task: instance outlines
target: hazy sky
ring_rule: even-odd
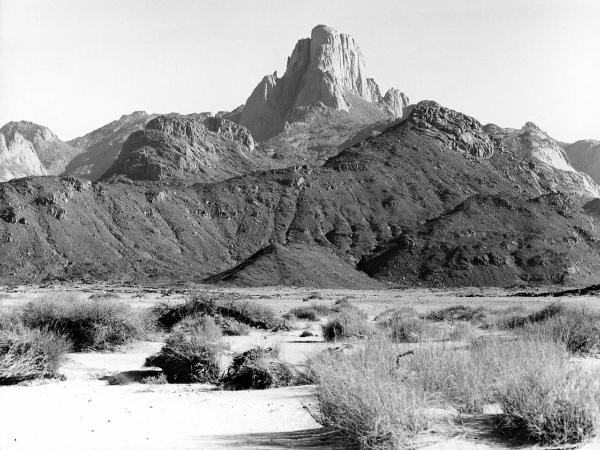
[[[0,0],[0,124],[12,120],[30,120],[47,126],[65,140],[81,135],[136,109],[151,112],[192,112],[230,110],[244,102],[261,77],[278,69],[280,75],[297,39],[309,36],[313,25],[324,23],[353,36],[360,45],[366,60],[367,75],[375,78],[384,90],[393,85],[407,93],[413,103],[427,98],[474,116],[484,123],[493,122],[506,127],[518,127],[531,120],[559,140],[572,141],[585,138],[600,138],[600,0],[302,0]]]

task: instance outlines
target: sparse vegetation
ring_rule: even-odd
[[[62,300],[51,298],[26,304],[21,313],[21,320],[26,327],[49,330],[66,336],[72,344],[75,351],[92,350],[110,350],[119,345],[130,342],[143,334],[141,322],[128,305],[104,300],[88,300],[74,299]]]
[[[573,369],[550,367],[536,369],[525,368],[507,377],[500,386],[498,400],[503,411],[498,423],[499,428],[514,436],[518,435],[529,441],[545,445],[558,445],[579,443],[593,435],[598,427],[600,414],[599,404],[600,400],[597,375],[582,373]]]
[[[569,356],[563,343],[522,336],[512,340],[497,338],[475,341],[467,347],[452,347],[447,344],[421,345],[413,352],[400,352],[393,342],[379,338],[367,340],[357,351],[346,353],[324,352],[309,361],[306,378],[317,383],[317,409],[312,413],[320,423],[337,429],[362,448],[403,448],[418,432],[428,428],[428,408],[452,406],[462,412],[481,413],[485,405],[495,403],[503,407],[497,428],[522,436],[535,443],[554,445],[579,442],[591,436],[598,427],[600,388],[597,377],[582,374],[568,366]]]
[[[561,308],[559,312],[552,314],[542,321],[528,322],[519,331],[526,335],[535,337],[541,340],[551,340],[557,342],[563,343],[571,353],[580,355],[584,354],[597,353],[600,349],[600,316],[582,308]]]
[[[218,325],[223,324],[223,328],[227,328],[231,332],[244,332],[248,330],[232,321],[238,322],[247,326],[262,329],[270,329],[278,324],[277,316],[271,308],[251,302],[231,299],[223,299],[199,295],[195,295],[183,304],[173,305],[164,303],[154,308],[153,313],[159,326],[168,330],[187,317],[205,315],[213,317]]]
[[[326,323],[322,325],[322,333],[325,340],[329,342],[352,337],[361,337],[373,335],[374,330],[371,324],[367,320],[365,314],[357,310],[348,309],[337,314]]]
[[[322,316],[326,316],[332,313],[332,309],[325,305],[315,304],[310,305],[302,306],[291,309],[284,317],[286,318],[290,318],[294,317],[298,319],[312,321],[318,321]]]
[[[20,325],[12,325],[0,329],[0,384],[8,384],[38,378],[55,377],[65,355],[70,350],[70,344],[64,337],[48,330],[42,329],[30,329]]]
[[[348,354],[329,352],[323,352],[309,361],[309,371],[308,378],[317,382],[316,398],[317,406],[311,413],[320,424],[337,430],[344,435],[351,445],[357,445],[365,449],[405,448],[418,433],[428,428],[430,420],[428,411],[429,401],[427,394],[418,385],[407,382],[396,366],[397,347],[392,343],[378,339],[368,341],[356,351]]]
[[[461,305],[457,305],[441,309],[432,311],[425,315],[424,319],[435,322],[448,322],[452,323],[458,321],[464,321],[479,324],[484,322],[486,317],[486,310],[482,307],[477,307],[477,308]]]
[[[231,365],[221,380],[223,386],[227,389],[237,390],[246,389],[263,389],[287,386],[294,384],[295,380],[295,375],[290,365],[280,360],[277,348],[263,348],[257,347],[236,355],[234,357]]]
[[[162,369],[164,375],[169,383],[218,383],[220,373],[219,361],[223,348],[221,340],[214,340],[200,331],[184,333],[181,329],[170,334],[160,352],[147,358],[145,363],[145,367],[157,367]]]
[[[561,314],[565,311],[565,307],[559,303],[553,303],[539,310],[527,314],[505,315],[498,320],[497,324],[500,329],[513,329],[522,327],[526,325],[545,321],[557,315]]]

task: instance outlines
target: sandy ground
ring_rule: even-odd
[[[230,448],[264,449],[271,448],[348,448],[315,422],[307,410],[312,405],[314,387],[306,386],[257,391],[222,391],[209,385],[165,385],[149,384],[109,385],[104,377],[111,374],[142,369],[145,358],[162,347],[160,342],[138,342],[113,353],[92,353],[70,354],[62,369],[64,380],[52,380],[14,386],[0,386],[0,449],[197,449]],[[373,317],[389,307],[412,306],[421,311],[457,304],[486,305],[500,308],[520,303],[532,309],[557,299],[551,298],[510,298],[501,290],[477,291],[478,297],[462,297],[470,291],[405,290],[372,291],[314,290],[287,288],[262,288],[258,289],[230,289],[226,291],[271,306],[281,313],[301,304],[309,296],[313,302],[331,303],[337,299],[347,298]],[[489,434],[485,421],[494,417],[465,418],[461,427],[442,412],[436,426],[419,440],[420,448],[432,450],[479,450],[512,448],[504,440]],[[295,330],[283,333],[253,332],[248,336],[227,338],[231,346],[223,361],[224,366],[233,353],[257,346],[279,345],[285,360],[300,365],[307,356],[329,346],[318,337],[300,338],[299,334],[307,326],[318,332],[318,324],[298,323]],[[184,295],[167,291],[149,291],[122,288],[111,291],[115,297],[142,309],[161,301],[178,302]],[[27,301],[49,295],[63,296],[62,290],[20,288],[0,291],[0,311],[10,309]],[[561,300],[575,304],[584,304],[594,309],[600,309],[600,299],[596,297],[577,297]],[[85,295],[106,291],[106,288],[87,288],[72,295]],[[587,450],[600,449],[600,440],[596,439],[582,447]]]

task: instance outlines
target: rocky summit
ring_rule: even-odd
[[[286,123],[294,122],[298,108],[320,105],[343,111],[350,111],[360,99],[368,103],[370,108],[377,109],[392,118],[401,117],[408,103],[406,95],[395,89],[391,89],[382,96],[376,82],[371,78],[366,77],[364,58],[358,45],[353,38],[324,25],[319,25],[313,29],[310,38],[299,40],[287,62],[286,71],[280,79],[276,73],[264,77],[254,90],[237,115],[238,122],[247,127],[257,140],[265,140],[281,132]]]
[[[66,144],[45,128],[25,123],[5,125],[0,134],[0,175],[11,180],[0,185],[0,284],[73,280],[160,284],[178,282],[204,282],[231,285],[291,285],[320,287],[449,286],[507,286],[546,283],[598,283],[600,264],[600,188],[595,181],[596,141],[560,144],[531,122],[516,130],[480,123],[477,119],[429,100],[410,105],[405,95],[394,89],[382,95],[374,81],[366,77],[363,57],[355,40],[326,26],[318,26],[295,46],[283,77],[268,76],[260,83],[243,106],[231,112],[157,115],[136,111]]]

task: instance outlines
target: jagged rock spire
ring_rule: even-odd
[[[390,89],[383,97],[376,82],[372,79],[366,77],[365,64],[361,50],[353,38],[324,25],[319,25],[312,30],[311,37],[299,40],[287,62],[286,73],[279,79],[276,73],[264,77],[249,97],[239,117],[239,122],[250,130],[257,139],[262,140],[272,136],[281,130],[282,126],[296,108],[320,104],[339,110],[351,110],[353,101],[364,100],[385,111],[392,117],[401,117],[405,108],[408,104],[408,98],[398,90]]]

